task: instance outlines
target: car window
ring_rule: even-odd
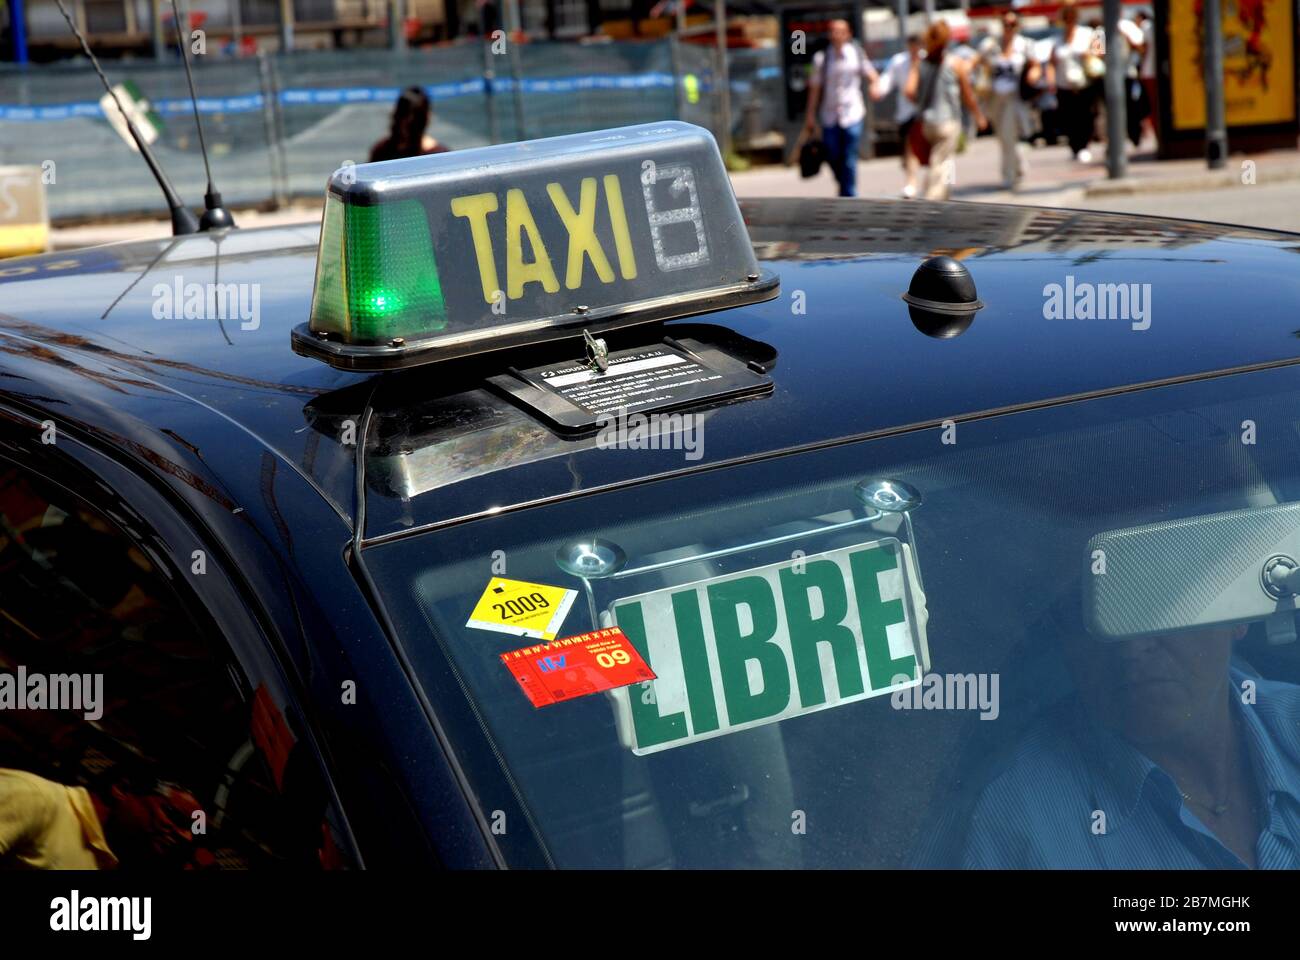
[[[317,865],[340,862],[325,816],[324,786],[270,690],[246,677],[227,646],[155,552],[96,508],[50,479],[0,457],[0,713],[0,867],[47,867],[175,869],[242,868],[274,864]]]
[[[581,867],[1296,867],[1300,840],[1300,663],[1286,559],[1300,560],[1300,378],[1286,369],[1184,383],[927,429],[658,480],[395,539],[364,551],[407,653],[448,728],[503,852],[522,861],[533,844],[554,864]],[[536,706],[502,654],[522,649],[540,674],[552,670],[582,692],[583,676],[564,673],[572,646],[540,645],[549,628],[561,639],[618,626],[657,677]],[[557,560],[598,538],[622,574],[580,578]],[[895,510],[867,508],[883,479],[894,482]],[[495,603],[524,623],[530,634],[491,621]]]

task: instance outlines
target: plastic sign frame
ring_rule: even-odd
[[[632,556],[614,572],[581,578],[591,622],[602,628],[619,626],[656,676],[654,681],[608,691],[621,743],[638,757],[919,686],[932,665],[928,640],[928,610],[909,519],[903,514],[856,507],[780,525],[783,532],[756,542],[732,544],[694,554],[672,547]],[[816,650],[819,639],[794,623],[811,624],[806,597],[815,586],[826,613],[842,601],[841,627],[853,635],[854,653],[846,659],[797,656],[793,646]],[[763,657],[728,657],[730,670],[719,655],[717,629],[726,620],[739,630],[738,606],[748,606],[751,632],[731,638],[763,648]],[[745,679],[749,663],[756,663],[764,680],[757,695]],[[791,602],[798,599],[803,612],[792,619]],[[724,691],[730,685],[738,696],[730,699]],[[767,697],[780,686],[787,695]]]
[[[363,371],[400,368],[697,314],[774,299],[780,290],[777,276],[759,266],[715,141],[707,130],[677,120],[342,168],[328,182],[310,319],[292,332],[293,350],[339,367]]]

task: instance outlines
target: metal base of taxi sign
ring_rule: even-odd
[[[630,414],[675,410],[770,393],[775,385],[760,364],[744,362],[698,340],[664,337],[660,342],[608,354],[603,371],[589,360],[524,369],[511,368],[505,373],[488,379],[488,384],[562,434],[583,435],[626,420]]]
[[[697,314],[773,299],[779,291],[779,278],[759,266],[715,141],[703,128],[673,121],[343,168],[335,172],[327,189],[310,320],[293,331],[294,351],[357,371],[394,369]]]

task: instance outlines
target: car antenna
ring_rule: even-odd
[[[83,53],[87,56],[99,78],[123,118],[138,149],[163,193],[170,210],[173,236],[196,233],[199,228],[199,223],[193,212],[182,203],[174,188],[139,132],[127,111],[123,108],[119,97],[108,81],[84,36],[69,14],[62,0],[55,0],[63,17],[80,43]]]
[[[207,181],[205,197],[205,210],[200,219],[198,228],[202,231],[237,227],[233,217],[223,205],[221,194],[214,186],[200,116],[189,56],[181,26],[179,13],[176,0],[171,0],[171,4],[178,45],[184,63],[198,135],[200,148],[203,159]]]

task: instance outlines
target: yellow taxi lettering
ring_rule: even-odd
[[[621,186],[617,175],[610,174],[603,178],[621,276],[628,281],[637,278],[637,271],[631,238],[621,192]]]
[[[594,230],[597,199],[597,183],[595,177],[586,177],[581,181],[580,190],[579,209],[575,211],[560,184],[555,182],[547,184],[547,191],[569,235],[569,242],[565,284],[569,290],[578,289],[581,285],[585,258],[589,257],[601,283],[613,283],[614,273]]]
[[[547,293],[559,292],[559,284],[522,189],[515,188],[508,191],[506,197],[506,224],[507,296],[511,299],[521,299],[526,282],[540,282]],[[527,264],[523,258],[522,235],[526,232],[535,259]]]
[[[468,220],[481,280],[484,300],[491,305],[496,299],[495,294],[500,288],[486,216],[498,209],[497,196],[492,193],[482,193],[475,195],[458,197],[451,200],[451,209],[454,215]]]

